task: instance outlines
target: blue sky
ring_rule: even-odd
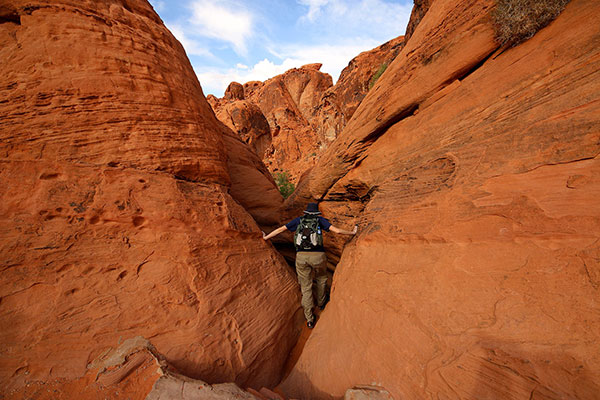
[[[263,81],[289,69],[311,63],[323,63],[321,71],[329,73],[336,82],[341,71],[351,59],[363,51],[371,49],[404,33],[412,7],[412,0],[264,0],[250,1],[228,0],[149,0],[154,8],[174,35],[183,45],[203,88],[205,95],[213,94],[220,98],[228,84],[232,81],[243,83],[253,80]]]

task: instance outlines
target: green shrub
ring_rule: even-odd
[[[293,183],[289,181],[289,174],[285,171],[280,172],[276,172],[273,176],[276,184],[280,192],[284,199],[288,198],[294,191],[295,187]]]
[[[556,18],[565,7],[569,0],[497,0],[496,6],[492,13],[496,34],[496,39],[500,44],[514,46],[530,38],[538,31],[547,25]]]
[[[384,73],[388,66],[388,64],[384,62],[385,63],[381,64],[377,71],[375,73],[370,80],[369,89],[371,89],[382,74]]]

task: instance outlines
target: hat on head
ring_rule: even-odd
[[[318,205],[317,203],[308,203],[307,207],[305,211],[306,214],[321,214],[319,210]]]

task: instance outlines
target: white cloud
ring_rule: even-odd
[[[300,19],[300,23],[311,24],[325,30],[329,27],[343,36],[346,32],[352,32],[356,35],[367,35],[371,37],[383,36],[389,39],[401,35],[407,26],[412,8],[412,1],[401,3],[383,0],[297,0],[300,4],[308,6],[308,12]]]
[[[238,0],[183,0],[188,13],[166,24],[185,48],[206,94],[214,94],[220,97],[230,82],[235,81],[243,83],[253,80],[263,81],[293,68],[312,63],[323,63],[321,71],[329,73],[336,82],[341,71],[351,59],[363,51],[371,49],[403,33],[409,18],[413,2],[409,0],[295,0],[307,8],[301,14],[292,16],[299,22],[285,27],[291,29],[272,29],[280,22],[265,19],[270,15],[255,3]],[[155,6],[164,6],[165,0],[151,0]],[[236,58],[231,50],[238,54]]]
[[[168,28],[171,32],[179,41],[183,46],[188,56],[199,56],[206,57],[214,59],[215,57],[209,50],[198,41],[188,37],[186,33],[186,29],[180,25],[175,24],[173,25],[168,25]]]
[[[323,63],[321,71],[330,74],[335,83],[342,69],[346,67],[350,60],[363,51],[371,49],[381,44],[373,40],[356,40],[351,43],[338,45],[296,46],[288,46],[279,50],[276,55],[284,61],[276,63],[266,58],[260,61],[253,66],[239,65],[228,70],[224,70],[215,68],[203,69],[196,68],[196,72],[205,94],[213,94],[218,97],[222,97],[225,89],[232,81],[243,83],[256,80],[263,81],[283,73],[289,69],[301,67],[303,65],[313,63]]]
[[[222,1],[218,2],[207,0],[196,0],[191,3],[192,14],[189,20],[195,35],[202,36],[231,43],[236,52],[243,55],[247,54],[247,42],[253,34],[253,15],[241,5],[230,1]]]
[[[345,43],[341,43],[336,45],[331,44],[313,45],[290,45],[282,47],[278,53],[278,56],[286,60],[290,60],[299,66],[311,63],[323,63],[321,71],[328,73],[333,77],[334,81],[336,81],[342,69],[346,67],[350,60],[363,51],[371,49],[381,44],[377,41],[372,39],[355,39]]]
[[[317,16],[320,12],[323,6],[324,6],[331,1],[329,0],[299,0],[298,2],[301,4],[308,6],[309,8],[307,15],[305,16],[308,20],[313,21]]]
[[[158,0],[150,0],[150,2],[153,7],[157,13],[160,13],[166,10],[166,6],[164,1]]]
[[[293,60],[285,60],[280,64],[276,64],[266,58],[251,67],[243,66],[241,69],[240,66],[226,70],[217,68],[204,68],[200,70],[196,67],[196,73],[205,94],[213,94],[218,97],[222,97],[227,86],[233,81],[241,83],[258,80],[263,81],[282,73],[292,68],[300,66],[294,64]]]

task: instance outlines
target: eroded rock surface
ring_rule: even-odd
[[[360,224],[359,235],[346,246],[334,277],[331,300],[314,329],[294,370],[281,386],[291,397],[340,396],[355,382],[378,382],[397,399],[439,398],[483,399],[562,398],[592,399],[600,392],[600,358],[596,344],[600,339],[600,205],[600,69],[600,26],[590,16],[600,13],[600,3],[589,0],[573,0],[555,21],[518,47],[498,49],[489,15],[494,1],[459,2],[435,0],[405,46],[357,109],[344,131],[319,160],[287,204],[291,214],[302,209],[308,200],[320,200],[323,212],[338,216],[340,225]]]
[[[188,376],[260,387],[276,385],[288,352],[297,337],[293,316],[299,305],[295,279],[280,255],[262,240],[259,226],[240,204],[245,204],[268,220],[268,194],[260,199],[247,197],[249,184],[262,186],[251,190],[272,190],[275,207],[281,200],[268,173],[254,154],[214,117],[182,48],[165,27],[146,1],[10,1],[0,6],[0,182],[0,262],[2,277],[0,288],[0,395],[32,383],[84,377],[88,363],[121,341],[139,335],[150,338],[169,363]]]
[[[27,398],[34,398],[38,400],[51,400],[81,398],[86,399],[99,398],[153,400],[195,400],[199,399],[216,400],[244,399],[251,400],[258,398],[232,383],[210,385],[203,381],[189,378],[178,373],[165,359],[150,342],[142,337],[135,337],[125,341],[116,348],[100,356],[88,365],[88,371],[83,378],[71,380],[60,380],[43,383],[33,383],[20,390],[14,391],[8,395],[7,400]]]
[[[407,41],[411,37],[415,30],[418,25],[423,18],[426,13],[434,0],[413,0],[414,5],[411,14],[408,25],[406,29],[405,36]]]

